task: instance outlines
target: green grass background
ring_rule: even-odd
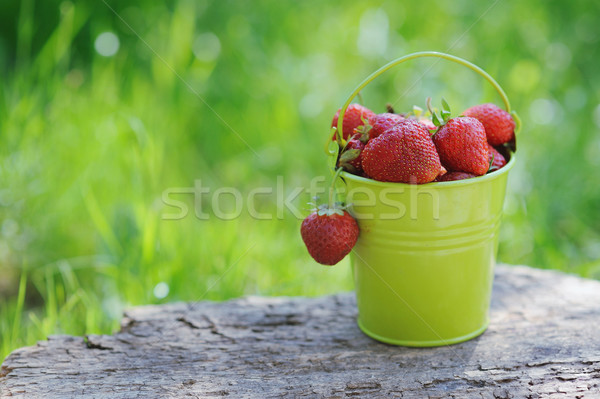
[[[279,219],[275,211],[277,179],[281,175],[284,193],[309,185],[313,176],[328,175],[322,146],[333,114],[364,76],[390,60],[410,52],[426,50],[445,51],[465,58],[485,68],[505,89],[524,123],[518,142],[518,164],[511,173],[499,253],[502,262],[556,269],[600,279],[600,68],[599,2],[590,1],[431,1],[426,7],[417,2],[229,1],[156,1],[106,2],[10,0],[0,4],[0,355],[53,334],[108,333],[116,329],[123,307],[168,301],[221,300],[247,294],[270,295],[317,295],[353,289],[347,261],[333,268],[320,267],[310,259],[299,237],[299,220],[287,211]],[[422,59],[390,71],[362,93],[365,104],[380,113],[390,101],[400,110],[424,104],[425,96],[446,97],[457,112],[480,101],[500,101],[479,77],[457,65]],[[162,200],[163,191],[176,187],[193,187],[196,180],[213,191],[220,187],[235,187],[245,195],[256,187],[274,187],[274,194],[259,196],[258,210],[274,214],[273,220],[255,220],[245,211],[235,220],[196,219],[192,195],[175,196],[190,206],[190,214],[182,220],[164,220],[163,215],[174,212]],[[117,54],[104,58],[94,47],[99,34],[109,31],[120,39]],[[211,213],[211,195],[205,195],[201,210]],[[156,285],[170,288],[165,298],[155,296]],[[304,194],[293,202],[301,209],[309,197]],[[226,197],[220,197],[222,210],[232,206]]]

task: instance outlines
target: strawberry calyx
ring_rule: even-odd
[[[361,171],[351,163],[356,160],[360,155],[362,150],[359,148],[350,148],[357,146],[354,144],[350,146],[352,140],[358,140],[363,144],[359,147],[363,147],[369,139],[369,132],[372,128],[372,127],[367,118],[362,117],[363,125],[354,129],[353,135],[341,148],[341,149],[338,161],[338,166],[351,173],[357,174]]]
[[[355,128],[353,132],[354,134],[352,138],[354,138],[358,137],[358,138],[361,142],[366,143],[369,139],[369,132],[372,128],[372,124],[371,126],[369,119],[362,116],[361,118],[363,122],[363,125],[356,128]]]
[[[341,155],[339,160],[340,164],[343,164],[351,161],[355,159],[360,155],[361,151],[360,149],[347,149]]]
[[[359,158],[366,142],[368,140],[368,129],[365,129],[367,133],[357,133],[347,142],[345,144],[340,153],[337,166],[354,174],[358,174],[360,171],[360,162]]]
[[[344,211],[348,208],[345,204],[341,202],[336,202],[333,207],[330,207],[329,204],[322,204],[311,210],[317,212],[318,216],[331,216],[336,214],[340,216],[344,216]]]
[[[438,129],[445,125],[451,118],[451,111],[447,102],[443,97],[441,100],[442,108],[440,112],[437,108],[433,108],[431,104],[431,97],[428,97],[426,101],[427,107],[431,115],[432,122]]]

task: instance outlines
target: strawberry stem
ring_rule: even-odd
[[[335,184],[337,179],[343,170],[342,166],[336,170],[329,188],[329,200],[328,204],[330,209],[333,209],[334,205]]]
[[[432,99],[431,97],[427,97],[426,100],[426,106],[431,115],[433,116],[435,113],[431,104]]]

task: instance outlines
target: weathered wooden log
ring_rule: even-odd
[[[562,273],[521,267],[497,266],[489,329],[477,339],[452,346],[422,349],[391,346],[374,341],[361,333],[355,324],[356,310],[354,295],[349,293],[317,298],[275,298],[249,297],[221,303],[206,302],[137,307],[126,312],[120,332],[110,336],[90,335],[86,337],[54,336],[36,346],[19,349],[6,358],[0,372],[1,397],[99,397],[113,398],[152,397],[341,397],[383,397],[584,398],[600,397],[600,282],[566,275]]]

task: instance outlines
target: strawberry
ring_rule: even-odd
[[[346,110],[344,115],[342,131],[344,140],[346,140],[353,135],[354,129],[365,124],[363,120],[368,120],[376,114],[367,108],[361,105],[357,104],[350,104]],[[339,113],[342,109],[339,109],[333,118],[331,126],[336,128],[338,124]]]
[[[484,126],[488,142],[493,146],[497,146],[510,141],[514,138],[515,121],[508,112],[491,103],[486,103],[469,108],[463,112],[463,115],[478,119]]]
[[[426,117],[420,117],[422,118],[418,118],[419,123],[420,123],[424,126],[429,130],[436,130],[437,128],[431,120],[432,119],[430,119]]]
[[[354,174],[360,175],[363,171],[362,164],[362,151],[365,145],[361,140],[357,134],[351,139],[349,140],[347,144],[342,153],[338,162],[338,167],[342,167],[350,172]]]
[[[490,171],[498,170],[499,169],[506,165],[506,161],[503,155],[500,153],[492,146],[488,143],[488,165],[490,165],[489,170]]]
[[[331,208],[326,205],[321,205],[317,211],[313,211],[302,223],[301,228],[301,235],[310,255],[319,263],[325,265],[334,265],[340,261],[351,251],[357,240],[359,233],[359,229],[356,220],[346,211],[339,208]]]
[[[367,175],[376,180],[383,181],[421,184],[433,181],[442,171],[440,160],[428,130],[416,121],[406,119],[399,122],[386,133],[369,140],[362,153],[362,166]]]
[[[448,120],[434,135],[433,139],[442,163],[448,170],[472,173],[476,175],[482,175],[486,173],[489,167],[488,158],[488,150],[485,130],[483,126],[477,119],[468,117],[459,117]]]
[[[436,180],[440,178],[448,172],[444,166],[442,164],[441,169],[436,179]]]
[[[453,181],[467,179],[477,177],[476,175],[470,173],[462,172],[449,172],[439,177],[434,180],[438,182]]]
[[[397,114],[391,113],[383,113],[372,116],[369,121],[371,128],[368,133],[369,135],[369,139],[372,139],[388,131],[399,122],[405,119],[401,116]]]

